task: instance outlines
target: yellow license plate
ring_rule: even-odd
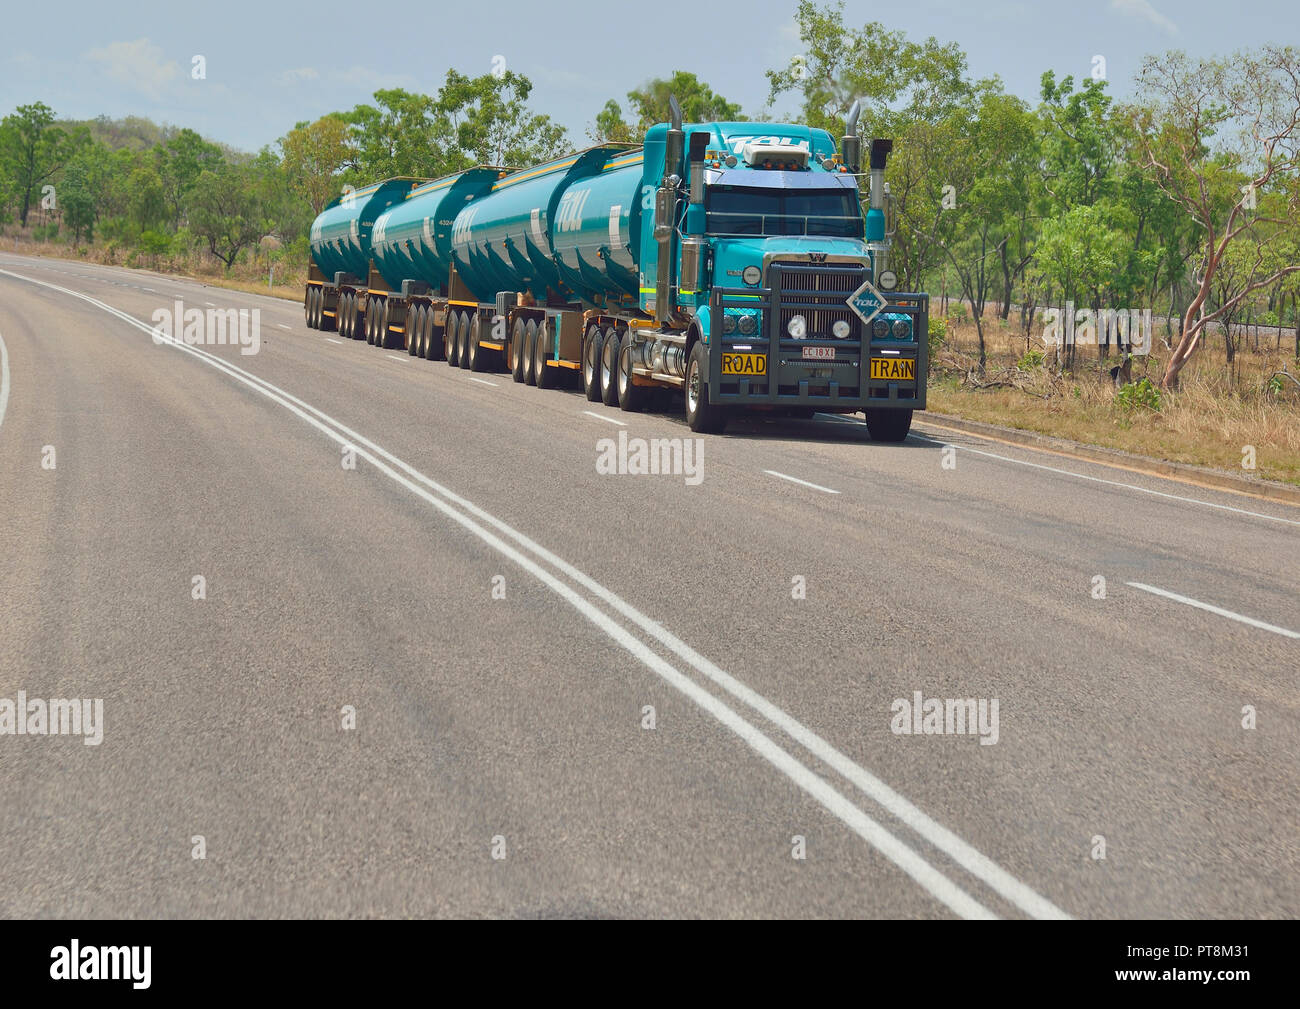
[[[875,380],[915,381],[915,359],[909,358],[872,358],[870,364],[870,379]]]
[[[722,353],[722,375],[761,376],[766,375],[767,369],[767,356],[763,354],[749,353]]]

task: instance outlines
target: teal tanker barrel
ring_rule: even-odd
[[[450,278],[452,225],[458,212],[471,201],[487,193],[504,173],[502,169],[485,165],[413,187],[403,200],[384,212],[376,219],[371,237],[371,253],[377,268],[392,289],[400,289],[402,282],[408,280],[422,281],[436,292],[445,292]]]
[[[619,145],[605,145],[504,177],[497,182],[490,193],[469,203],[457,216],[452,230],[452,255],[458,273],[480,301],[492,301],[498,291],[530,292],[538,301],[548,300],[548,290],[561,300],[576,300],[590,293],[571,285],[556,266],[553,229],[564,193],[575,181],[599,174],[611,158],[627,150]]]
[[[371,251],[371,233],[377,219],[385,210],[403,200],[407,192],[421,180],[394,178],[370,185],[336,198],[314,221],[310,234],[311,256],[323,275],[331,281],[340,271],[362,279],[368,276]]]
[[[638,260],[642,222],[642,192],[643,152],[637,151],[612,156],[598,173],[579,179],[567,187],[560,201],[552,228],[552,243],[559,274],[563,283],[586,301],[636,301],[639,296]]]

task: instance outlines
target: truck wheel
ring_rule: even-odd
[[[600,351],[599,384],[601,401],[608,406],[618,406],[617,361],[621,335],[613,325],[604,330]]]
[[[458,367],[458,357],[459,347],[458,343],[459,313],[448,310],[446,316],[444,328],[444,336],[445,358],[450,367]]]
[[[599,379],[602,332],[598,324],[593,323],[587,330],[583,351],[582,384],[587,399],[592,402],[600,402],[601,396]]]
[[[513,326],[508,349],[508,364],[513,381],[522,384],[524,380],[524,360],[526,345],[526,333],[525,320],[520,316],[515,321]]]
[[[647,397],[647,387],[634,385],[632,364],[633,350],[633,334],[630,329],[625,331],[619,346],[616,377],[619,405],[622,410],[629,412],[637,412],[644,408]]]
[[[524,385],[535,385],[535,345],[537,333],[537,328],[534,320],[528,318],[525,322],[524,331],[524,338],[522,346],[522,360],[521,367]]]
[[[707,361],[707,347],[701,342],[697,342],[692,349],[688,362],[684,390],[685,409],[688,426],[695,433],[719,433],[726,427],[727,417],[723,408],[709,402],[708,383],[703,379]]]
[[[469,357],[469,343],[471,320],[471,312],[462,312],[458,318],[458,366],[464,370],[468,370],[470,364]]]
[[[338,301],[338,315],[336,320],[338,333],[345,338],[348,332],[349,310],[350,301],[348,292],[341,292]]]
[[[409,356],[417,356],[423,329],[424,307],[420,305],[415,305],[408,311],[405,338],[406,350]]]
[[[481,314],[476,312],[470,326],[469,335],[469,370],[480,373],[487,370],[489,352],[482,348],[479,342],[482,334]]]
[[[554,388],[557,384],[557,371],[549,367],[546,363],[552,356],[552,324],[549,319],[544,321],[537,326],[534,342],[534,384],[538,389]]]
[[[872,441],[895,443],[902,442],[909,432],[913,414],[912,409],[893,409],[876,408],[865,410],[866,424]]]
[[[311,329],[311,313],[312,293],[313,289],[310,285],[305,288],[304,303],[304,319],[306,327]]]

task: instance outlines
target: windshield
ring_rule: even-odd
[[[727,186],[711,186],[707,192],[707,233],[715,235],[759,235],[764,236],[805,235],[862,238],[863,222],[855,191],[835,189],[819,190],[793,189],[751,189]]]

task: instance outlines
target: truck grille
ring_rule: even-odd
[[[833,339],[832,327],[836,321],[847,321],[851,327],[846,341],[860,340],[861,321],[846,304],[847,298],[862,285],[867,273],[865,266],[810,267],[804,264],[773,263],[770,269],[769,284],[779,290],[780,305],[779,318],[781,339],[789,339],[787,325],[792,316],[803,315],[807,322],[808,338]]]

